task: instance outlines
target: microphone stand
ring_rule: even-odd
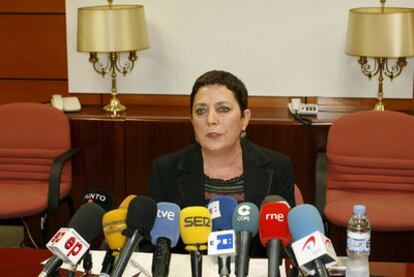
[[[268,266],[268,277],[278,277],[280,276],[279,265],[279,261],[281,261],[281,250],[282,244],[281,246],[281,241],[277,239],[271,239],[268,244],[267,246]]]
[[[316,273],[317,276],[322,277],[329,277],[329,275],[325,266],[321,260],[320,259],[316,259],[314,262]]]
[[[230,275],[230,271],[231,257],[227,255],[225,256],[220,256],[218,257],[218,261],[219,273],[220,277],[229,277]]]
[[[249,258],[250,240],[251,234],[247,231],[242,231],[237,233],[237,253],[235,261],[235,273],[237,277],[245,277],[248,275],[249,267]]]
[[[91,272],[93,265],[92,260],[92,256],[89,250],[88,250],[85,255],[83,259],[83,267],[85,271],[85,274],[87,274],[87,276],[91,276]]]
[[[190,252],[191,260],[191,265],[192,277],[201,277],[202,275],[202,261],[203,257],[201,252],[199,249],[199,245],[196,245],[197,249],[198,250],[192,251]]]

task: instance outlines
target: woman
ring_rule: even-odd
[[[218,195],[230,195],[240,202],[245,201],[254,202],[260,209],[260,203],[266,195],[279,195],[286,199],[290,205],[294,207],[294,198],[293,171],[288,158],[281,154],[254,144],[245,139],[246,131],[251,115],[247,105],[247,90],[242,82],[229,72],[213,70],[201,75],[196,81],[191,92],[190,101],[191,120],[195,134],[196,143],[188,146],[178,151],[160,158],[153,162],[150,182],[150,194],[157,202],[164,201],[176,203],[182,208],[198,205],[206,205],[210,199]]]

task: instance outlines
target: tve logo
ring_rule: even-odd
[[[171,221],[174,221],[175,217],[176,216],[174,212],[169,210],[164,210],[158,209],[157,213],[157,217],[160,218],[164,218]]]

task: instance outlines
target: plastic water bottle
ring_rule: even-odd
[[[347,228],[347,252],[348,260],[346,270],[346,277],[369,277],[369,263],[370,245],[371,227],[369,222],[366,216],[366,207],[363,205],[355,205],[353,209],[354,209],[354,214],[349,221]]]

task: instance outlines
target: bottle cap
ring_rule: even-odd
[[[363,205],[354,205],[353,210],[354,210],[354,214],[359,215],[365,215],[366,211],[366,207]]]

